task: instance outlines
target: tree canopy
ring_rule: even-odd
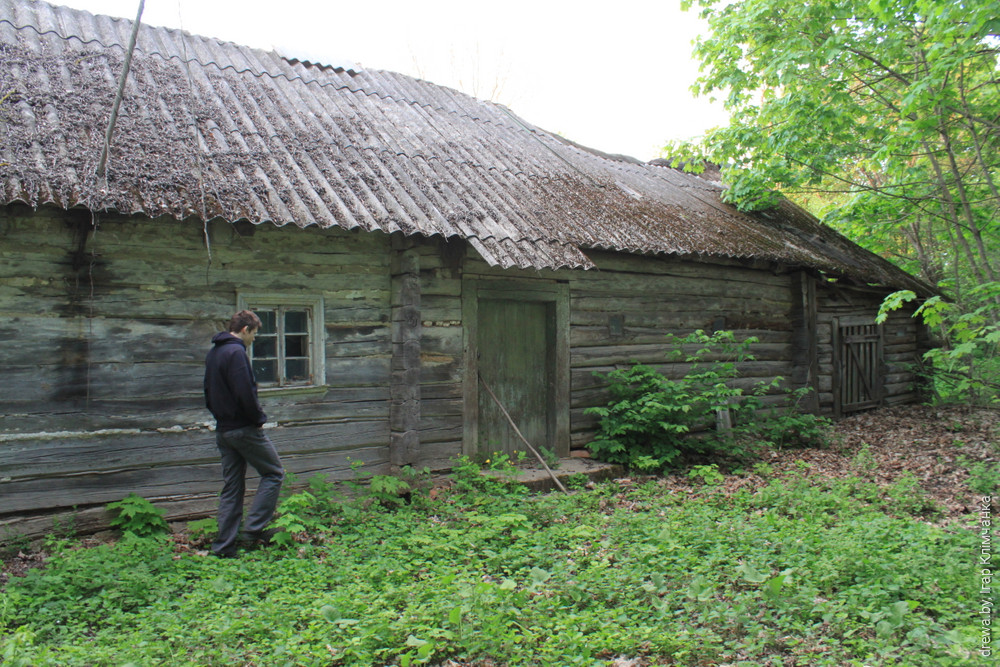
[[[688,0],[686,8],[696,5],[709,22],[710,33],[696,42],[694,55],[701,60],[703,74],[694,87],[697,93],[723,97],[732,119],[729,126],[712,131],[699,148],[700,156],[722,164],[730,200],[745,209],[772,205],[776,190],[795,196],[820,194],[830,205],[827,220],[961,300],[971,288],[998,280],[997,246],[1000,121],[1000,10],[996,3],[947,0],[812,0],[803,4],[770,0]]]
[[[728,200],[744,209],[766,208],[782,195],[791,197],[855,240],[938,287],[947,300],[935,296],[918,309],[928,324],[939,326],[947,345],[929,356],[939,377],[951,377],[962,387],[983,386],[992,401],[1000,395],[1000,49],[1000,4],[981,0],[812,0],[798,3],[779,0],[683,0],[684,9],[697,8],[709,24],[709,33],[695,42],[695,54],[703,67],[694,92],[724,99],[731,125],[710,131],[702,143],[673,144],[664,150],[677,160],[707,160],[721,165]],[[885,302],[884,311],[916,297],[913,293],[897,293]]]

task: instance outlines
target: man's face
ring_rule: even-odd
[[[245,326],[241,331],[236,334],[244,343],[248,347],[252,344],[255,338],[258,328],[252,328],[252,330],[249,326]]]

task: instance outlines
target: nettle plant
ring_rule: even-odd
[[[777,446],[825,443],[831,422],[824,418],[797,412],[794,407],[809,390],[801,389],[789,393],[789,400],[783,408],[764,409],[762,397],[778,390],[783,378],[759,381],[746,391],[734,384],[741,363],[755,360],[749,349],[758,339],[751,337],[738,341],[732,331],[720,331],[709,335],[699,329],[685,337],[667,335],[667,362],[685,364],[687,369],[682,378],[670,379],[653,367],[639,363],[598,376],[610,381],[611,400],[607,406],[588,408],[586,412],[600,417],[599,430],[589,447],[597,458],[643,470],[661,470],[677,464],[683,455],[705,455],[716,452],[731,455],[746,455],[765,445]],[[717,421],[728,422],[724,428],[717,428]]]
[[[106,505],[106,509],[115,515],[110,521],[110,525],[125,534],[132,534],[138,537],[160,537],[166,535],[169,531],[169,526],[164,518],[164,510],[156,507],[148,500],[133,493],[120,500]]]

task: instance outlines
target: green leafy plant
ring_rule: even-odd
[[[686,475],[690,480],[698,482],[705,486],[715,486],[724,482],[725,478],[723,474],[719,472],[717,463],[707,465],[694,465]]]
[[[589,445],[596,458],[629,465],[642,469],[662,468],[672,465],[682,454],[711,449],[716,437],[695,439],[686,436],[694,430],[703,429],[714,423],[717,413],[724,410],[731,414],[743,393],[741,389],[731,387],[726,383],[737,376],[737,362],[753,359],[747,350],[755,338],[738,343],[731,332],[720,332],[710,335],[697,331],[684,338],[667,336],[668,360],[689,366],[682,379],[673,381],[648,365],[637,363],[629,367],[597,375],[610,382],[611,401],[607,406],[589,408],[584,412],[600,417],[600,427],[595,439]],[[694,352],[685,352],[685,348],[695,348]]]
[[[871,476],[878,468],[878,463],[875,458],[868,443],[862,443],[861,447],[854,455],[851,459],[849,466],[856,474],[864,476]]]
[[[539,452],[548,467],[553,470],[558,469],[560,463],[559,458],[553,449],[543,446],[539,447]]]
[[[369,485],[370,492],[373,498],[379,503],[384,506],[398,506],[405,503],[405,496],[410,493],[411,487],[409,483],[402,479],[396,476],[386,475],[376,475],[371,478]]]
[[[927,378],[937,399],[944,402],[965,401],[982,404],[1000,403],[1000,324],[997,317],[997,302],[1000,297],[1000,282],[989,282],[978,286],[967,293],[963,304],[946,300],[939,296],[928,297],[913,313],[913,317],[919,317],[929,327],[938,331],[944,344],[927,351],[923,358],[925,364],[921,370]],[[882,303],[876,322],[884,322],[891,312],[916,299],[917,295],[908,289],[888,295]]]
[[[978,602],[978,582],[968,575],[968,555],[977,548],[979,535],[953,526],[937,525],[864,499],[881,495],[875,482],[832,478],[802,472],[738,494],[690,494],[680,502],[673,488],[657,480],[601,483],[591,492],[524,496],[452,490],[445,503],[400,505],[388,511],[367,499],[355,502],[358,518],[345,521],[343,514],[327,515],[311,539],[290,550],[265,549],[247,553],[237,562],[205,557],[172,542],[126,537],[117,543],[82,549],[78,543],[54,547],[45,565],[8,581],[0,600],[0,655],[5,665],[184,664],[287,664],[402,665],[490,662],[513,665],[598,665],[624,653],[650,664],[798,664],[834,667],[849,664],[964,664],[954,652],[978,640],[967,614]],[[320,510],[327,483],[322,480],[296,508],[304,514]]]
[[[667,336],[667,361],[685,369],[682,378],[672,379],[650,366],[639,363],[598,376],[608,381],[611,398],[609,405],[589,408],[584,412],[600,417],[598,432],[589,446],[596,458],[649,471],[660,470],[674,465],[685,455],[716,453],[734,456],[750,455],[766,445],[813,444],[824,441],[832,424],[824,418],[799,413],[794,409],[806,390],[792,392],[784,408],[765,410],[761,399],[765,395],[779,390],[780,378],[755,383],[747,393],[735,384],[741,364],[755,359],[750,350],[756,339],[737,340],[733,332],[721,331],[711,334],[697,331],[683,338]]]
[[[934,515],[939,513],[940,509],[926,493],[921,486],[918,479],[908,470],[898,477],[886,490],[886,509],[891,512],[904,513],[914,516]]]
[[[323,506],[337,494],[325,479],[289,496],[289,509],[317,522],[294,550],[265,549],[247,553],[238,561],[218,561],[169,542],[128,537],[90,549],[74,544],[55,545],[45,566],[9,580],[0,599],[0,654],[5,664],[82,666],[97,664],[290,664],[403,665],[486,662],[515,665],[606,664],[609,656],[627,654],[651,664],[811,664],[956,664],[953,651],[977,639],[967,620],[979,590],[966,565],[979,537],[970,531],[935,525],[868,499],[882,497],[875,482],[829,478],[804,472],[775,479],[764,489],[687,495],[681,502],[671,486],[656,480],[600,483],[589,492],[524,496],[452,489],[443,502],[382,507],[370,497],[347,500],[359,514],[349,520]]]
[[[494,452],[481,457],[482,466],[466,455],[460,456],[453,462],[452,477],[458,490],[468,493],[503,496],[510,495],[519,496],[526,492],[523,485],[513,484],[518,472],[518,465],[524,461],[526,453],[521,450],[512,455],[502,452]]]
[[[164,517],[164,511],[156,507],[147,499],[132,493],[121,500],[107,504],[106,509],[114,514],[110,522],[111,526],[119,530],[123,533],[130,533],[139,537],[156,537],[165,535],[170,529]]]
[[[191,539],[195,542],[205,542],[213,538],[218,529],[216,518],[209,517],[188,522],[187,527],[188,533]]]
[[[959,463],[968,468],[968,486],[973,492],[986,496],[997,495],[1000,490],[1000,465],[984,461],[969,463],[968,459],[960,456]]]
[[[833,430],[833,421],[826,417],[802,411],[797,408],[813,390],[809,387],[802,387],[788,392],[784,406],[764,407],[759,395],[763,393],[759,388],[744,402],[743,413],[752,415],[742,427],[740,437],[752,440],[759,445],[765,444],[776,448],[799,447],[827,447],[831,442]],[[763,385],[769,389],[774,385]]]
[[[289,496],[279,504],[276,518],[270,523],[275,532],[271,539],[272,543],[287,546],[298,543],[306,543],[319,538],[329,532],[330,505],[326,498],[319,497],[308,491],[300,491]]]

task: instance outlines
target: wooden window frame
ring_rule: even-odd
[[[309,324],[308,328],[309,340],[308,350],[309,356],[309,381],[292,382],[280,377],[277,383],[259,383],[261,390],[285,390],[318,387],[324,387],[326,383],[325,362],[325,339],[324,306],[322,296],[293,294],[257,293],[238,293],[238,310],[305,310],[309,312]],[[283,367],[283,359],[279,353],[278,360],[279,368]],[[253,358],[253,345],[249,355]]]

